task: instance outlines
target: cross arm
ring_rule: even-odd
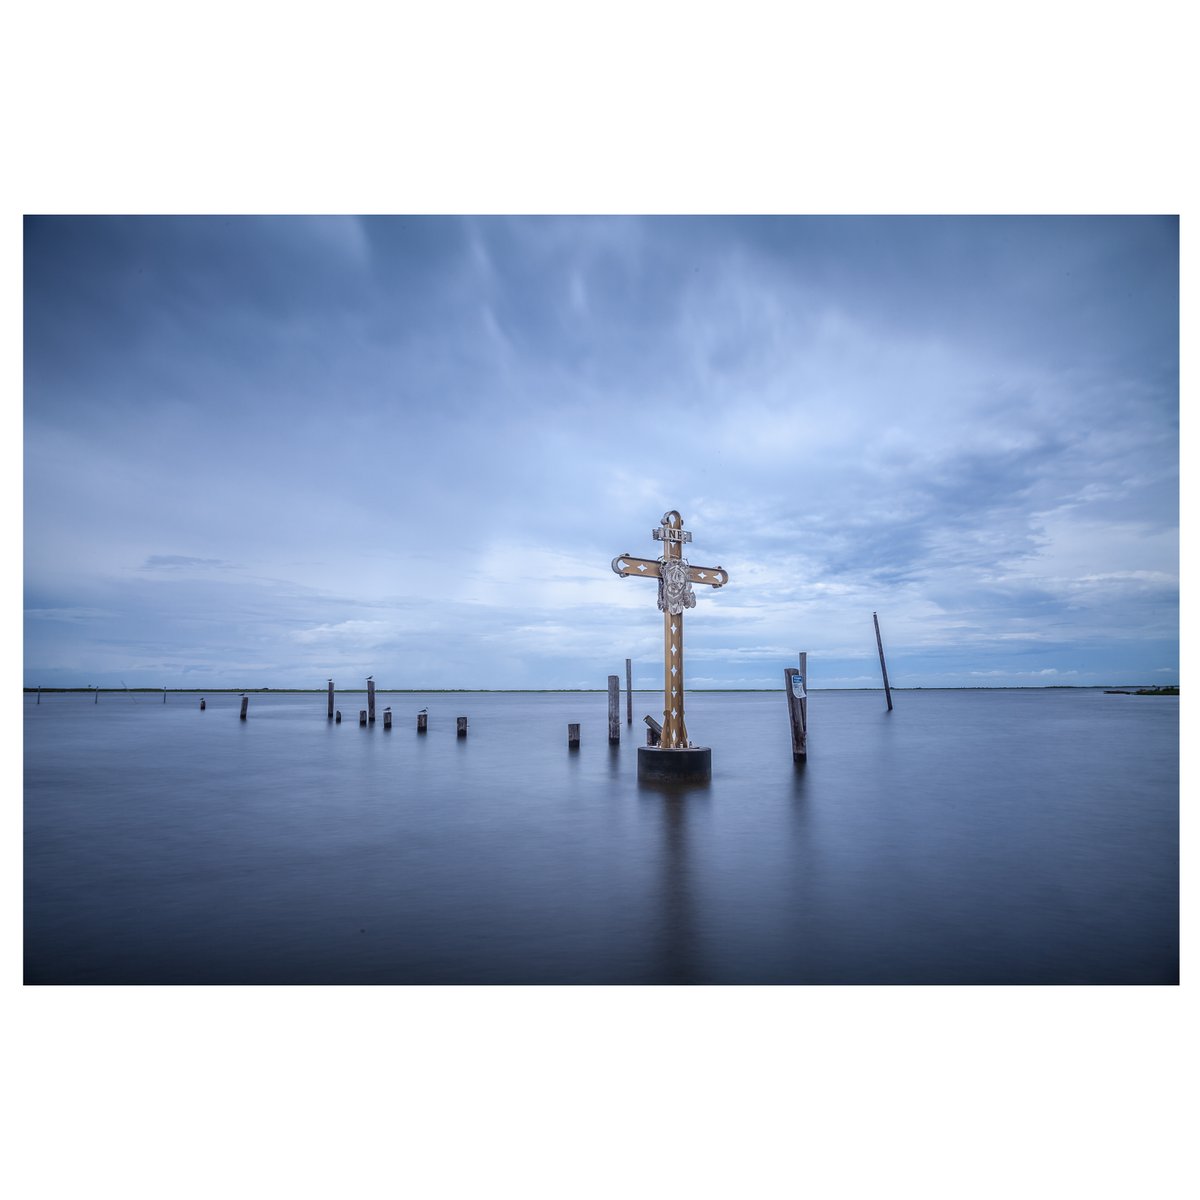
[[[630,575],[658,578],[660,574],[660,565],[657,560],[641,558],[628,555],[621,555],[612,560],[612,570],[622,577]]]
[[[658,578],[660,574],[660,561],[627,555],[620,555],[612,561],[612,570],[621,577],[631,575]],[[707,585],[718,588],[728,582],[728,574],[723,567],[705,567],[688,565],[688,582]]]

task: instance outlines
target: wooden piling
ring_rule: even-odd
[[[467,735],[467,716],[457,716],[457,736],[461,738]]]
[[[807,761],[807,700],[806,653],[801,653],[800,658],[801,666],[799,670],[795,668],[785,668],[784,675],[792,742],[793,761],[800,762]]]
[[[874,625],[886,699],[888,711],[893,711],[893,706],[891,692],[887,672],[878,619],[877,613],[873,613]]]
[[[647,732],[647,746],[658,746],[661,741],[662,725],[650,715],[645,715],[644,720],[648,727]]]
[[[328,681],[327,692],[327,719],[332,719],[335,711],[334,704],[335,700],[334,691],[334,683],[331,677]]]
[[[576,723],[568,723],[568,748],[578,749],[580,742],[580,724]]]
[[[385,730],[390,730],[392,725],[392,712],[390,707],[385,707],[383,713],[383,726]]]
[[[627,719],[627,725],[632,725],[632,688],[631,659],[625,659],[626,675]]]
[[[367,710],[363,709],[365,710],[360,710],[359,717],[359,722],[360,726],[367,726]]]
[[[200,711],[205,711],[206,705],[205,698],[201,697],[199,705]]]
[[[36,703],[40,706],[40,693],[41,689],[39,684],[37,690],[37,698]]]
[[[342,719],[342,715],[339,709],[335,714],[335,724],[341,723]]]
[[[427,712],[420,712],[417,716],[417,733],[427,733]]]
[[[240,719],[244,721],[247,717],[248,701],[248,696],[243,695],[241,698],[240,715]]]
[[[373,678],[369,677],[367,681],[368,713],[368,719],[370,723],[374,723],[376,718],[375,713],[375,686]]]
[[[98,687],[94,689],[94,704],[98,704],[98,697],[99,691]]]
[[[167,701],[167,690],[165,686],[163,689],[163,704],[165,705]]]
[[[619,677],[611,674],[608,678],[608,739],[610,744],[620,743],[619,713]]]

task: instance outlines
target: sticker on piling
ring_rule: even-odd
[[[792,691],[795,698],[802,699],[807,699],[806,694],[804,680],[804,675],[797,673],[791,677],[792,685]]]

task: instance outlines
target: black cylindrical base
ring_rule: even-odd
[[[711,781],[711,747],[692,747],[676,749],[666,749],[659,747],[640,746],[638,750],[638,782],[661,783],[698,783]]]

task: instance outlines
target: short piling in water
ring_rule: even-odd
[[[201,697],[199,705],[200,711],[205,711],[206,705],[205,698]]]
[[[243,695],[241,698],[240,715],[240,719],[244,721],[247,717],[248,701],[248,696]]]
[[[98,699],[99,689],[95,687],[94,692],[94,704],[98,704]]]
[[[888,678],[877,613],[873,613],[874,625],[886,699],[888,712],[893,710],[893,706],[890,686]]]
[[[662,729],[661,724],[650,715],[645,715],[644,720],[647,726],[647,739],[646,744],[649,746],[660,746]]]
[[[791,734],[793,762],[805,762],[807,757],[807,690],[806,653],[801,653],[799,657],[800,669],[786,667],[784,671],[785,686]]]
[[[37,690],[37,698],[36,703],[40,706],[40,695],[41,689],[39,684]]]
[[[457,719],[457,737],[462,738],[467,736],[467,716],[459,716]]]
[[[342,719],[342,715],[339,709],[335,714],[335,724],[341,723]]]
[[[383,715],[383,726],[385,730],[390,730],[392,726],[392,712],[390,706],[384,708]]]
[[[568,723],[568,749],[578,749],[580,742],[580,724],[576,723]]]
[[[368,716],[370,723],[374,723],[376,718],[375,711],[375,686],[373,678],[369,676],[367,680]]]
[[[363,709],[365,710],[360,710],[359,717],[359,722],[360,726],[367,726],[367,710]]]
[[[619,677],[611,674],[608,678],[608,739],[610,744],[620,743],[619,709]]]
[[[427,733],[427,712],[423,710],[417,714],[417,733]]]
[[[632,690],[631,659],[625,659],[626,677],[627,721],[627,725],[632,725]]]
[[[327,685],[327,719],[333,719],[335,710],[334,705],[335,701],[333,680],[330,678]]]

